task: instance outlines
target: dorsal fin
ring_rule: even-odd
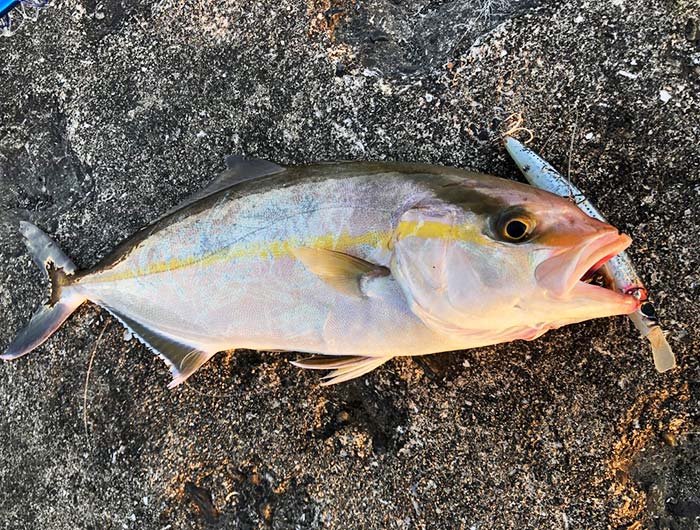
[[[271,175],[285,171],[285,168],[274,163],[259,159],[246,159],[240,155],[230,155],[224,158],[227,169],[217,175],[206,187],[190,196],[168,211],[164,216],[168,215],[213,194],[243,182]]]
[[[213,194],[221,190],[245,181],[263,177],[282,172],[286,169],[274,163],[259,159],[246,159],[240,155],[230,155],[225,157],[225,162],[227,169],[217,175],[213,181],[203,189],[195,195],[199,199]]]
[[[224,158],[227,169],[224,173],[229,173],[229,178],[232,179],[231,185],[239,182],[273,174],[283,171],[285,168],[275,163],[260,159],[247,159],[241,155],[229,155]]]

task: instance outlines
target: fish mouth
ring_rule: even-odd
[[[627,248],[633,242],[629,236],[612,229],[612,230],[593,240],[585,247],[568,280],[568,290],[569,296],[583,303],[595,304],[599,310],[609,314],[628,314],[637,310],[640,303],[634,296],[626,294],[592,283],[588,283],[605,264]]]
[[[572,288],[579,282],[588,282],[602,267],[605,264],[621,252],[628,248],[632,241],[630,237],[615,231],[614,232],[606,233],[596,238],[585,246],[569,278],[568,287]]]
[[[559,253],[543,262],[536,270],[536,277],[548,290],[552,295],[558,298],[575,298],[583,302],[593,302],[616,307],[615,312],[624,313],[630,313],[637,309],[639,302],[633,296],[620,293],[610,289],[587,282],[610,260],[628,247],[632,241],[628,235],[619,233],[616,229],[611,228],[590,238],[582,244]]]

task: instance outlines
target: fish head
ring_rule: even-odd
[[[484,344],[538,336],[552,328],[593,318],[632,313],[640,303],[633,297],[585,282],[603,264],[630,245],[632,239],[608,224],[589,217],[568,200],[526,185],[493,177],[483,177],[478,180],[454,183],[451,190],[444,190],[411,206],[399,216],[393,235],[392,271],[415,313],[429,326],[447,334],[481,338]]]

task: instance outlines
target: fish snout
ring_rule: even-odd
[[[604,237],[612,235],[622,235],[622,231],[606,222],[605,222],[586,215],[585,224],[585,231],[589,233],[591,237]]]

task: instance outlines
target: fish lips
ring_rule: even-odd
[[[574,298],[617,306],[619,313],[630,313],[636,310],[639,304],[638,300],[632,296],[584,282],[608,261],[628,247],[632,241],[628,235],[619,233],[616,229],[612,228],[589,238],[581,244],[558,253],[542,262],[535,271],[535,276],[539,284],[546,288],[549,294],[556,298]]]

